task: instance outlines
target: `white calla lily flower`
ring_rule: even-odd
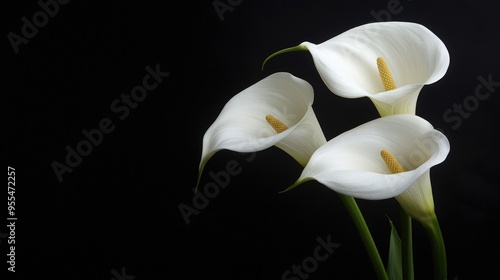
[[[419,184],[425,187],[431,167],[444,161],[448,154],[450,147],[447,138],[424,119],[418,116],[409,114],[397,114],[373,120],[347,131],[332,139],[316,150],[302,172],[298,180],[286,190],[291,189],[309,180],[315,180],[339,193],[361,199],[377,200],[395,197],[402,194],[411,187],[420,188]],[[381,155],[384,150],[388,151],[397,158],[399,162],[404,168],[404,172],[392,174]],[[413,190],[403,197],[399,202],[410,201],[411,197],[428,196],[422,200],[428,199],[430,190],[425,188],[421,190]]]
[[[257,152],[268,148],[274,145],[286,152],[304,167],[314,151],[326,142],[326,140],[312,107],[314,96],[313,88],[308,82],[285,72],[278,72],[270,75],[242,91],[229,100],[213,123],[204,134],[201,160],[199,166],[198,184],[204,167],[210,158],[217,152],[224,149],[240,152]]]
[[[397,114],[415,114],[418,95],[424,86],[434,83],[442,78],[447,71],[450,61],[449,53],[445,45],[436,35],[423,25],[416,23],[392,21],[394,22],[378,22],[365,24],[351,29],[320,44],[311,43],[306,41],[297,46],[277,52],[270,56],[266,60],[278,54],[290,51],[301,50],[308,50],[312,57],[316,68],[320,76],[326,85],[334,94],[346,98],[353,98],[368,97],[374,104],[381,116]]]

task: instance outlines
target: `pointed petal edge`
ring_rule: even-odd
[[[287,192],[291,190],[308,181],[310,181],[314,179],[310,177],[305,177],[307,178],[299,179],[292,184],[292,185],[281,191],[279,191],[280,194],[283,193]]]
[[[261,69],[262,71],[267,61],[276,56],[284,53],[296,51],[306,51],[308,50],[307,47],[301,44],[298,45],[293,47],[286,48],[279,51],[275,52],[267,57],[262,64]]]

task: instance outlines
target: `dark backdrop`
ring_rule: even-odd
[[[301,169],[289,156],[275,147],[253,154],[222,151],[216,154],[206,167],[201,186],[214,181],[207,173],[224,171],[227,163],[236,161],[241,170],[224,188],[186,222],[178,207],[183,205],[193,207],[192,192],[196,182],[203,135],[229,98],[273,72],[285,71],[307,80],[315,89],[314,109],[328,139],[376,117],[377,113],[368,99],[345,100],[329,92],[320,79],[307,52],[292,53],[276,57],[261,70],[261,63],[272,52],[307,41],[319,43],[353,27],[370,22],[392,20],[417,22],[426,26],[446,43],[451,59],[449,70],[441,80],[422,89],[416,112],[445,133],[452,146],[447,160],[431,170],[435,202],[448,253],[449,279],[492,279],[498,276],[498,220],[500,197],[498,170],[499,149],[494,134],[499,126],[499,87],[492,87],[488,99],[473,99],[481,78],[500,81],[498,28],[500,23],[495,1],[429,1],[425,0],[343,1],[133,1],[43,1],[3,2],[2,15],[2,104],[5,109],[3,158],[6,165],[15,168],[16,185],[15,274],[7,271],[9,228],[1,228],[2,271],[26,279],[203,279],[281,279],[285,272],[314,254],[319,238],[341,244],[307,276],[311,279],[375,279],[372,268],[350,217],[334,192],[315,182],[310,182],[288,193],[277,194],[299,176]],[[385,262],[390,231],[387,216],[398,224],[395,200],[365,201],[359,203]],[[427,240],[420,226],[414,223],[415,279],[431,279],[432,263]],[[148,69],[161,72],[154,87],[143,96],[141,102],[127,104],[121,95],[128,95],[135,86],[142,85]],[[444,118],[444,112],[464,104],[475,107],[456,125]],[[90,150],[83,141],[99,127],[103,135]],[[89,155],[78,158],[67,154],[78,149]],[[60,169],[67,165],[59,179],[53,167]],[[4,218],[9,217],[4,199]]]

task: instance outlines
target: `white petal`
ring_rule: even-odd
[[[414,115],[406,114],[399,114],[375,119],[346,132],[334,138],[316,150],[297,181],[301,182],[313,179],[340,193],[364,199],[384,199],[396,196],[404,192],[423,174],[431,167],[443,161],[449,152],[449,142],[443,134],[433,129],[432,125],[422,118]],[[391,174],[382,159],[379,152],[384,149],[389,150],[399,161],[407,171],[399,174]]]
[[[263,150],[275,145],[283,149],[302,164],[306,163],[316,148],[325,143],[326,141],[311,106],[314,99],[313,88],[309,83],[288,73],[281,72],[270,75],[239,93],[229,100],[222,110],[217,118],[204,135],[202,154],[200,165],[200,174],[208,159],[218,151],[224,149],[240,152],[254,152]],[[266,114],[271,114],[285,124],[289,129],[277,134],[265,119]],[[306,132],[315,137],[303,137]]]
[[[329,89],[334,93],[342,97],[351,98],[369,97],[373,101],[394,105],[396,101],[406,98],[411,94],[418,95],[422,87],[435,82],[442,78],[448,69],[450,59],[448,51],[442,41],[427,28],[419,24],[408,22],[377,22],[358,26],[320,44],[305,42],[301,44],[309,50],[312,56],[318,72]],[[379,76],[376,61],[377,57],[383,57],[387,62],[394,78],[397,89],[385,92]],[[396,113],[413,113],[416,101],[416,96],[412,96],[410,101],[401,101],[408,107],[404,110],[399,108],[389,109],[384,110],[396,110]]]

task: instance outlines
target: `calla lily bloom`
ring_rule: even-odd
[[[199,166],[198,184],[204,167],[210,158],[217,152],[224,149],[240,152],[257,152],[268,148],[274,145],[286,152],[304,167],[314,151],[326,142],[326,140],[312,107],[314,96],[313,88],[308,82],[285,72],[280,72],[270,75],[242,91],[229,100],[213,123],[204,134],[201,160]]]
[[[288,190],[310,180],[315,180],[337,192],[346,195],[362,199],[377,200],[396,197],[413,187],[399,202],[411,205],[411,198],[428,202],[430,191],[428,181],[430,167],[442,162],[447,156],[450,147],[447,138],[424,119],[418,116],[409,114],[397,114],[373,120],[347,131],[332,139],[315,151],[299,178]],[[391,171],[381,155],[381,151],[387,151],[397,159],[405,171],[397,173]],[[427,196],[420,199],[419,196]],[[409,206],[410,208],[419,206]]]
[[[346,98],[353,98],[368,97],[374,104],[381,116],[404,113],[409,114],[415,114],[418,96],[423,86],[431,84],[441,79],[447,71],[450,61],[448,50],[444,44],[436,35],[423,25],[409,22],[395,22],[380,22],[365,24],[351,29],[320,44],[311,43],[306,41],[297,46],[279,51],[268,57],[264,62],[278,54],[290,51],[301,50],[309,51],[313,59],[317,71],[328,88],[337,95]]]
[[[431,242],[431,246],[435,269],[435,279],[446,279],[447,275],[447,260],[445,247],[443,238],[438,220],[434,210],[434,204],[430,179],[430,170],[427,170],[409,189],[396,197],[396,199],[402,207],[409,218],[402,218],[403,227],[411,231],[411,218],[417,220],[423,227]],[[392,174],[398,174],[406,171],[405,169],[394,155],[387,150],[381,150],[381,156],[388,168]],[[428,139],[419,143],[419,148],[426,151],[428,153],[432,153],[433,147],[433,142]],[[407,235],[406,242],[410,242],[406,246],[411,246],[411,237]],[[411,262],[407,265],[413,266]],[[419,156],[420,160],[423,158]],[[409,278],[413,278],[411,275]]]

